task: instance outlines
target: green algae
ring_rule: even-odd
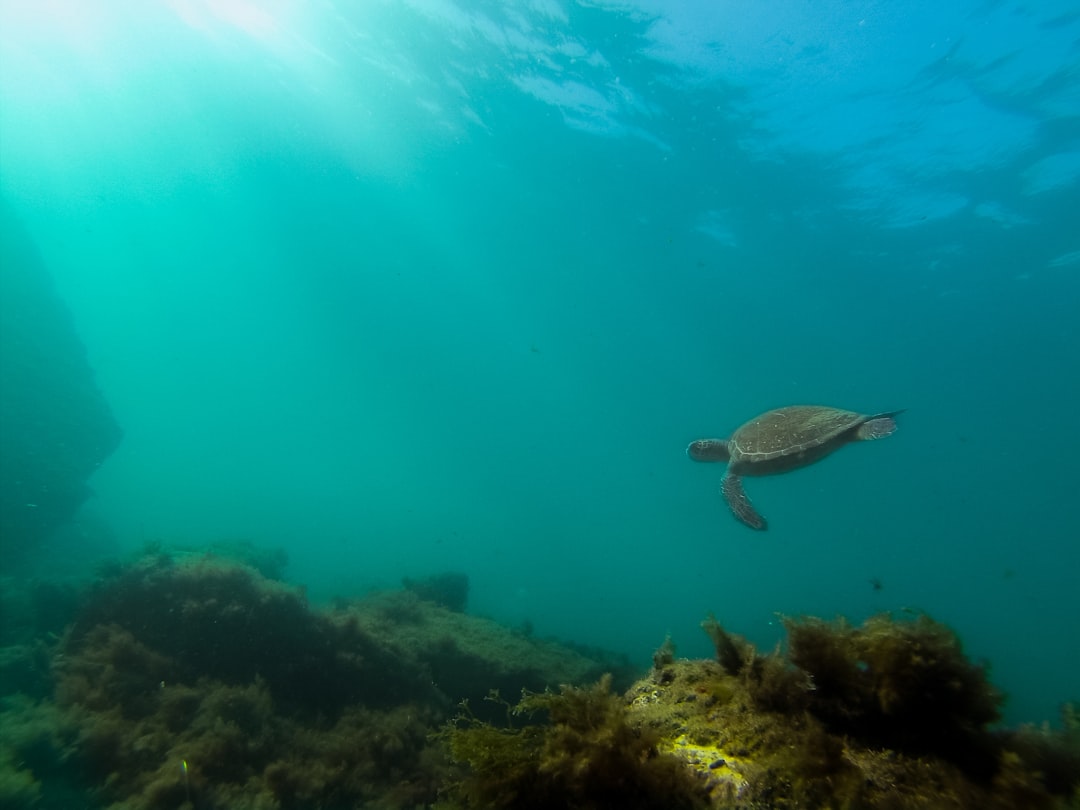
[[[786,619],[787,646],[764,654],[710,617],[703,625],[717,649],[716,661],[679,660],[671,638],[656,652],[651,669],[628,689],[600,672],[620,661],[524,635],[441,604],[414,589],[379,593],[326,610],[310,607],[302,592],[219,556],[159,553],[117,568],[62,609],[75,620],[43,638],[16,628],[0,659],[7,677],[0,692],[0,804],[43,810],[95,804],[118,810],[377,808],[580,807],[763,809],[1080,808],[1080,745],[1073,703],[1063,707],[1063,730],[997,728],[1002,698],[984,665],[968,661],[955,634],[927,617],[875,617],[860,626],[811,618]],[[56,627],[57,617],[40,613],[40,626]],[[523,693],[514,704],[497,697]]]
[[[12,624],[8,638],[19,643],[0,650],[7,677],[0,687],[0,804],[42,810],[93,805],[120,810],[344,808],[348,807],[415,808],[433,805],[450,773],[445,741],[433,733],[447,721],[457,701],[485,693],[495,683],[513,692],[597,675],[603,664],[554,642],[527,638],[495,623],[448,609],[411,591],[385,592],[325,609],[310,607],[302,591],[219,554],[169,553],[160,547],[147,557],[109,567],[72,607],[70,624],[46,644]]]
[[[879,746],[916,753],[929,753],[949,759],[976,775],[988,776],[994,769],[994,752],[986,729],[999,719],[1004,696],[990,683],[986,666],[967,660],[958,637],[950,629],[923,614],[902,621],[884,613],[870,618],[859,628],[840,620],[828,622],[813,618],[785,619],[791,663],[811,676],[815,688],[809,698],[809,710],[836,732],[852,735]]]
[[[623,697],[611,692],[611,678],[607,676],[588,688],[564,686],[557,692],[526,693],[511,711],[517,717],[545,716],[545,723],[517,729],[499,729],[466,715],[446,731],[451,755],[467,769],[448,791],[452,805],[467,808],[536,808],[569,807],[591,810],[606,808],[707,808],[704,786],[673,757],[659,750],[660,735],[650,729],[630,724]]]

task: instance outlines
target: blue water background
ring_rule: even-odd
[[[767,649],[783,637],[776,614],[864,617],[882,610],[923,610],[951,625],[1010,695],[1009,721],[1055,721],[1059,701],[1080,697],[1080,512],[1077,507],[1080,419],[1080,15],[1073,2],[586,2],[256,2],[205,0],[28,3],[0,1],[0,190],[28,225],[72,310],[100,384],[125,430],[124,443],[99,471],[77,528],[47,550],[49,566],[92,565],[89,552],[240,538],[289,550],[289,573],[316,601],[452,569],[471,576],[470,610],[536,630],[627,652],[644,665],[669,632],[684,656],[710,654],[698,624],[708,611]],[[846,449],[814,468],[746,483],[771,530],[757,534],[734,522],[717,494],[722,467],[690,463],[683,450],[692,438],[724,435],[761,410],[793,403],[823,403],[868,412],[907,408],[893,438]]]

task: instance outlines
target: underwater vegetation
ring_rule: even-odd
[[[918,754],[932,754],[954,762],[970,773],[986,777],[994,772],[996,754],[985,729],[999,719],[1004,696],[989,682],[986,667],[968,661],[954,632],[923,614],[901,622],[886,614],[869,618],[861,627],[852,627],[845,621],[826,622],[815,618],[785,619],[790,662],[811,677],[814,689],[808,693],[807,708],[829,728],[878,746]]]
[[[90,806],[121,810],[299,810],[305,808],[630,808],[755,810],[759,808],[923,808],[1080,808],[1080,723],[1075,702],[1063,705],[1061,730],[996,728],[1002,699],[982,665],[967,660],[954,633],[927,617],[875,616],[860,626],[811,618],[787,619],[787,647],[765,654],[711,618],[703,624],[716,649],[715,660],[680,660],[670,638],[655,652],[652,668],[634,683],[625,658],[532,637],[463,612],[468,580],[461,574],[438,576],[321,609],[308,605],[303,592],[232,558],[156,549],[150,555],[109,569],[89,587],[5,582],[0,653],[0,807],[44,810]],[[236,556],[257,562],[260,555],[242,547]],[[274,571],[274,557],[259,566]]]
[[[669,638],[655,654],[653,670],[621,696],[612,693],[606,680],[588,688],[563,687],[559,692],[528,693],[513,707],[493,695],[509,712],[500,726],[479,722],[465,705],[444,734],[459,769],[445,792],[446,807],[709,808],[736,810],[858,808],[946,810],[1080,807],[1080,739],[1074,731],[993,730],[1003,696],[986,679],[986,669],[964,658],[957,638],[948,628],[924,616],[905,621],[877,615],[860,627],[810,618],[786,620],[789,650],[765,655],[711,618],[702,624],[716,645],[716,661],[679,660]]]
[[[788,649],[763,655],[710,617],[703,625],[717,651],[716,663],[658,659],[651,681],[669,684],[682,696],[678,728],[693,745],[706,745],[733,773],[720,787],[740,807],[1035,808],[1080,807],[1080,735],[1032,728],[995,729],[1004,697],[989,681],[986,666],[968,661],[953,631],[925,615],[898,619],[883,613],[855,628],[842,619],[829,622],[812,617],[784,618]],[[637,701],[654,723],[670,721],[649,706],[666,704],[670,689],[644,693],[639,683]],[[699,712],[685,708],[704,705],[704,724]]]
[[[251,567],[219,555],[169,554],[159,548],[149,556],[113,567],[77,598],[52,637],[35,638],[33,631],[53,616],[40,616],[29,609],[40,600],[31,587],[25,599],[4,598],[29,618],[12,624],[0,661],[8,661],[0,691],[0,806],[7,808],[98,806],[121,809],[424,807],[434,802],[449,772],[444,743],[432,734],[444,724],[458,700],[481,700],[494,683],[515,690],[597,678],[611,666],[549,641],[527,639],[490,621],[451,610],[408,590],[377,593],[323,610],[309,607],[302,590],[265,577]]]
[[[659,752],[661,735],[653,729],[633,724],[622,697],[611,692],[611,678],[607,675],[586,689],[564,685],[559,692],[524,693],[519,703],[511,706],[495,693],[488,699],[507,708],[507,721],[544,714],[544,723],[519,729],[499,728],[475,719],[466,703],[454,724],[446,732],[452,758],[467,766],[447,790],[458,808],[539,808],[572,807],[584,810],[656,808],[689,809],[709,807],[706,787],[676,758]]]

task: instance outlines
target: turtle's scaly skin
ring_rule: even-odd
[[[721,484],[721,492],[733,514],[736,518],[751,528],[757,530],[764,530],[768,527],[766,520],[756,511],[742,486],[742,480],[738,475],[726,474],[723,478]]]
[[[735,517],[752,528],[759,530],[767,528],[766,520],[756,511],[743,489],[740,477],[744,475],[766,475],[784,472],[811,464],[823,458],[848,442],[884,438],[896,431],[895,417],[900,411],[870,415],[866,415],[824,406],[791,406],[766,412],[744,424],[728,439],[704,439],[691,442],[686,451],[693,460],[705,462],[728,461],[728,468],[721,486],[721,491]]]

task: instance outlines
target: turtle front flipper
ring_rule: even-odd
[[[757,530],[764,530],[768,527],[766,521],[754,508],[743,488],[741,479],[736,475],[728,473],[722,480],[721,491],[731,510],[736,518],[751,528]]]
[[[690,443],[686,450],[687,455],[694,461],[703,462],[727,462],[730,457],[729,444],[727,439],[700,439]]]

